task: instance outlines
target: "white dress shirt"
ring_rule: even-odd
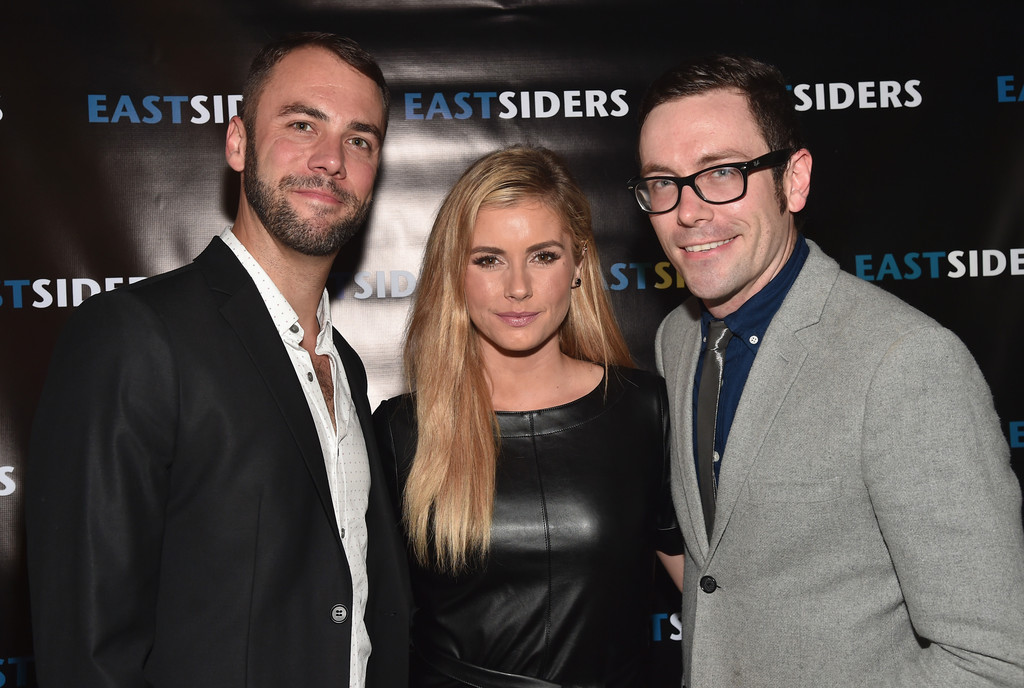
[[[334,510],[352,578],[353,597],[349,620],[352,625],[352,645],[350,649],[350,688],[363,688],[371,646],[364,619],[368,588],[366,565],[367,531],[365,518],[370,484],[368,457],[359,421],[356,415],[346,374],[334,341],[328,294],[325,288],[318,307],[317,317],[320,327],[314,351],[329,358],[334,392],[334,415],[337,427],[332,422],[311,358],[301,344],[304,333],[294,310],[260,265],[234,235],[229,226],[220,237],[234,253],[254,281],[280,335],[304,393],[318,433],[327,473]]]

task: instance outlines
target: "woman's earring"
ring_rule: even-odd
[[[574,282],[571,288],[573,289],[577,288],[581,286],[582,282],[581,278],[577,277]]]

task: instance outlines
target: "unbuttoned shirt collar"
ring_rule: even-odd
[[[267,307],[275,327],[284,342],[292,346],[300,346],[304,333],[293,308],[263,268],[228,228],[221,234],[221,238],[233,252],[253,279],[260,294]],[[325,288],[318,303],[317,320],[320,326],[315,347],[315,351],[319,354],[329,353],[334,347],[329,295]],[[347,403],[336,404],[336,419],[338,439],[342,439],[347,434],[351,413],[351,405]],[[343,390],[336,390],[336,399],[340,392],[345,392],[339,401],[351,398],[346,376],[342,375]]]
[[[793,252],[778,274],[758,292],[751,297],[737,310],[724,318],[726,325],[733,334],[733,339],[740,342],[755,355],[774,316],[780,307],[802,267],[809,252],[809,248],[803,235],[799,233]],[[714,318],[701,303],[701,322],[702,338],[706,341],[708,325]]]

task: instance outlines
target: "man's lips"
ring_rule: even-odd
[[[353,194],[341,188],[330,179],[321,179],[313,177],[304,177],[296,175],[290,175],[281,180],[281,189],[298,194],[308,200],[330,204],[344,204],[357,205],[357,200]]]
[[[343,202],[341,198],[327,190],[321,189],[299,188],[292,191],[309,200],[331,204],[342,204]]]
[[[523,327],[533,322],[539,314],[536,312],[506,312],[495,314],[507,324],[513,327]]]
[[[730,239],[702,244],[683,247],[684,251],[689,253],[704,252],[717,248],[732,241],[735,237],[728,238]]]

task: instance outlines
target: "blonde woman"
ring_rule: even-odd
[[[667,490],[667,403],[662,379],[632,368],[629,353],[615,322],[603,288],[587,200],[560,159],[545,149],[514,147],[483,156],[466,171],[443,202],[428,241],[405,348],[405,364],[414,393],[385,401],[374,415],[384,461],[393,461],[392,485],[413,558],[412,575],[415,603],[412,686],[502,688],[509,686],[637,687],[647,685],[650,585],[655,550],[682,552]],[[664,556],[667,566],[681,579],[682,556]]]

